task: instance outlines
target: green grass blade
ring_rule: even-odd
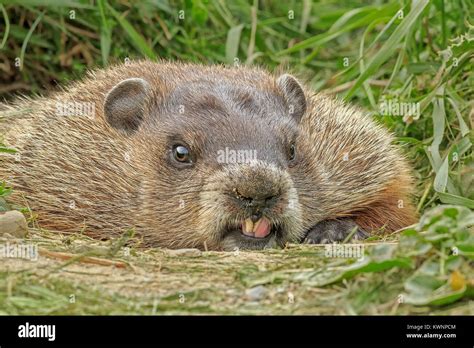
[[[397,48],[398,43],[402,40],[409,31],[411,27],[421,14],[430,1],[426,0],[419,0],[414,2],[414,5],[409,13],[402,21],[392,34],[373,57],[367,65],[366,70],[362,72],[360,76],[357,79],[354,85],[346,94],[345,99],[350,99],[363,83],[367,79],[375,73],[379,67],[393,55],[393,53]]]
[[[435,98],[433,101],[433,111],[432,115],[433,123],[433,141],[430,147],[430,151],[433,158],[433,168],[436,173],[440,167],[442,163],[441,154],[440,156],[439,147],[443,139],[445,128],[445,121],[446,117],[444,105],[444,102],[442,98]],[[442,90],[437,92],[444,92],[444,89],[440,89]]]
[[[377,9],[373,6],[368,6],[360,8],[352,9],[346,12],[334,22],[328,31],[329,32],[334,32],[340,29],[353,17],[362,13],[370,12],[375,10]]]
[[[444,48],[446,45],[446,37],[447,39],[446,30],[446,20],[445,11],[444,0],[440,0],[441,21],[442,31],[441,29],[442,35],[442,44]]]
[[[125,18],[116,11],[111,6],[107,4],[109,10],[124,30],[128,35],[132,43],[140,53],[149,58],[155,60],[156,56],[152,49],[148,45],[146,41],[134,28]]]
[[[26,48],[31,37],[36,27],[42,19],[45,13],[41,13],[33,23],[24,40],[21,48],[20,57],[20,70],[22,70],[24,65],[24,58],[26,50]]]
[[[436,175],[434,180],[433,187],[437,192],[444,192],[448,183],[449,163],[449,158],[447,155],[446,157],[441,166],[440,166],[436,172]]]
[[[107,65],[108,57],[110,52],[111,42],[111,29],[106,18],[105,12],[105,8],[107,4],[105,0],[98,0],[97,4],[98,6],[101,19],[101,32],[100,37],[101,49],[101,53],[103,65]]]
[[[455,112],[458,119],[460,130],[463,137],[469,134],[470,132],[469,128],[468,127],[463,119],[459,109],[454,100],[448,97],[447,99],[452,106]]]
[[[8,38],[9,33],[10,29],[10,24],[8,15],[3,5],[0,4],[0,8],[1,8],[5,23],[5,32],[2,41],[0,45],[0,49],[3,49],[5,45]]]
[[[385,16],[393,14],[396,9],[396,4],[390,4],[377,11],[373,11],[364,17],[354,22],[349,24],[334,32],[328,32],[314,36],[295,45],[287,49],[281,51],[276,54],[279,56],[309,48],[314,48],[334,39],[339,36],[354,29],[365,26],[381,16]]]
[[[80,1],[66,0],[11,0],[7,1],[0,1],[9,5],[16,4],[23,6],[39,6],[51,8],[56,8],[65,7],[73,9],[88,9],[93,10],[94,6],[88,4]]]
[[[240,40],[241,33],[244,26],[245,25],[241,24],[231,28],[228,32],[226,44],[226,62],[230,64],[234,63],[234,59],[236,59],[237,58]]]
[[[441,202],[445,203],[446,204],[450,204],[461,205],[467,207],[471,209],[474,209],[474,200],[472,200],[468,198],[448,193],[443,192],[439,192],[438,194],[440,198]]]

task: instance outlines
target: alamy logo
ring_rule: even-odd
[[[18,258],[25,259],[33,261],[37,261],[39,253],[38,252],[38,246],[35,244],[23,243],[25,244],[12,244],[8,242],[0,245],[0,258]]]
[[[417,119],[420,117],[420,103],[408,102],[400,102],[397,98],[391,99],[387,99],[383,96],[380,105],[380,114],[386,116],[411,116]]]
[[[91,102],[56,102],[56,114],[59,116],[84,116],[92,118],[95,116],[95,104]]]
[[[325,256],[329,258],[351,258],[362,259],[364,256],[364,244],[327,244],[325,247]]]
[[[23,338],[46,338],[50,341],[55,341],[55,325],[40,325],[30,324],[27,322],[23,325],[19,325],[18,330],[18,337]]]
[[[217,155],[217,162],[220,163],[230,164],[239,163],[237,164],[245,163],[249,163],[257,159],[257,150],[236,150],[230,149],[226,146],[225,150],[218,150]]]

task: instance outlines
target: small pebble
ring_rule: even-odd
[[[5,236],[3,235],[8,234],[16,238],[25,238],[27,231],[27,223],[25,218],[23,214],[18,211],[8,211],[0,214],[0,236]]]
[[[246,296],[249,300],[256,301],[260,300],[264,297],[268,290],[263,286],[261,285],[246,290]]]
[[[169,250],[168,253],[169,256],[173,256],[178,257],[176,256],[194,257],[198,257],[202,255],[202,253],[199,249],[191,248],[186,248],[188,249],[183,249]]]

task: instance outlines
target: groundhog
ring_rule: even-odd
[[[406,159],[392,143],[392,135],[361,111],[323,94],[316,94],[289,74],[275,76],[260,68],[213,66],[165,62],[138,61],[91,72],[86,78],[46,97],[24,98],[2,106],[0,126],[5,144],[18,152],[1,156],[0,176],[14,189],[9,202],[17,206],[28,206],[35,214],[40,228],[68,233],[81,232],[96,238],[111,238],[133,228],[146,245],[170,248],[198,248],[212,250],[257,249],[284,246],[287,242],[330,243],[352,238],[359,239],[380,231],[391,232],[412,224],[417,217],[410,201],[412,182]]]

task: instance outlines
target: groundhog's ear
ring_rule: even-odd
[[[290,115],[295,118],[298,123],[306,110],[306,98],[303,89],[297,79],[291,75],[287,74],[282,74],[277,80],[277,84],[283,93],[287,104]]]
[[[106,96],[104,104],[104,112],[106,121],[113,127],[130,134],[137,130],[141,123],[144,117],[144,108],[149,92],[149,86],[148,82],[140,78],[131,78],[120,82],[110,90]]]

